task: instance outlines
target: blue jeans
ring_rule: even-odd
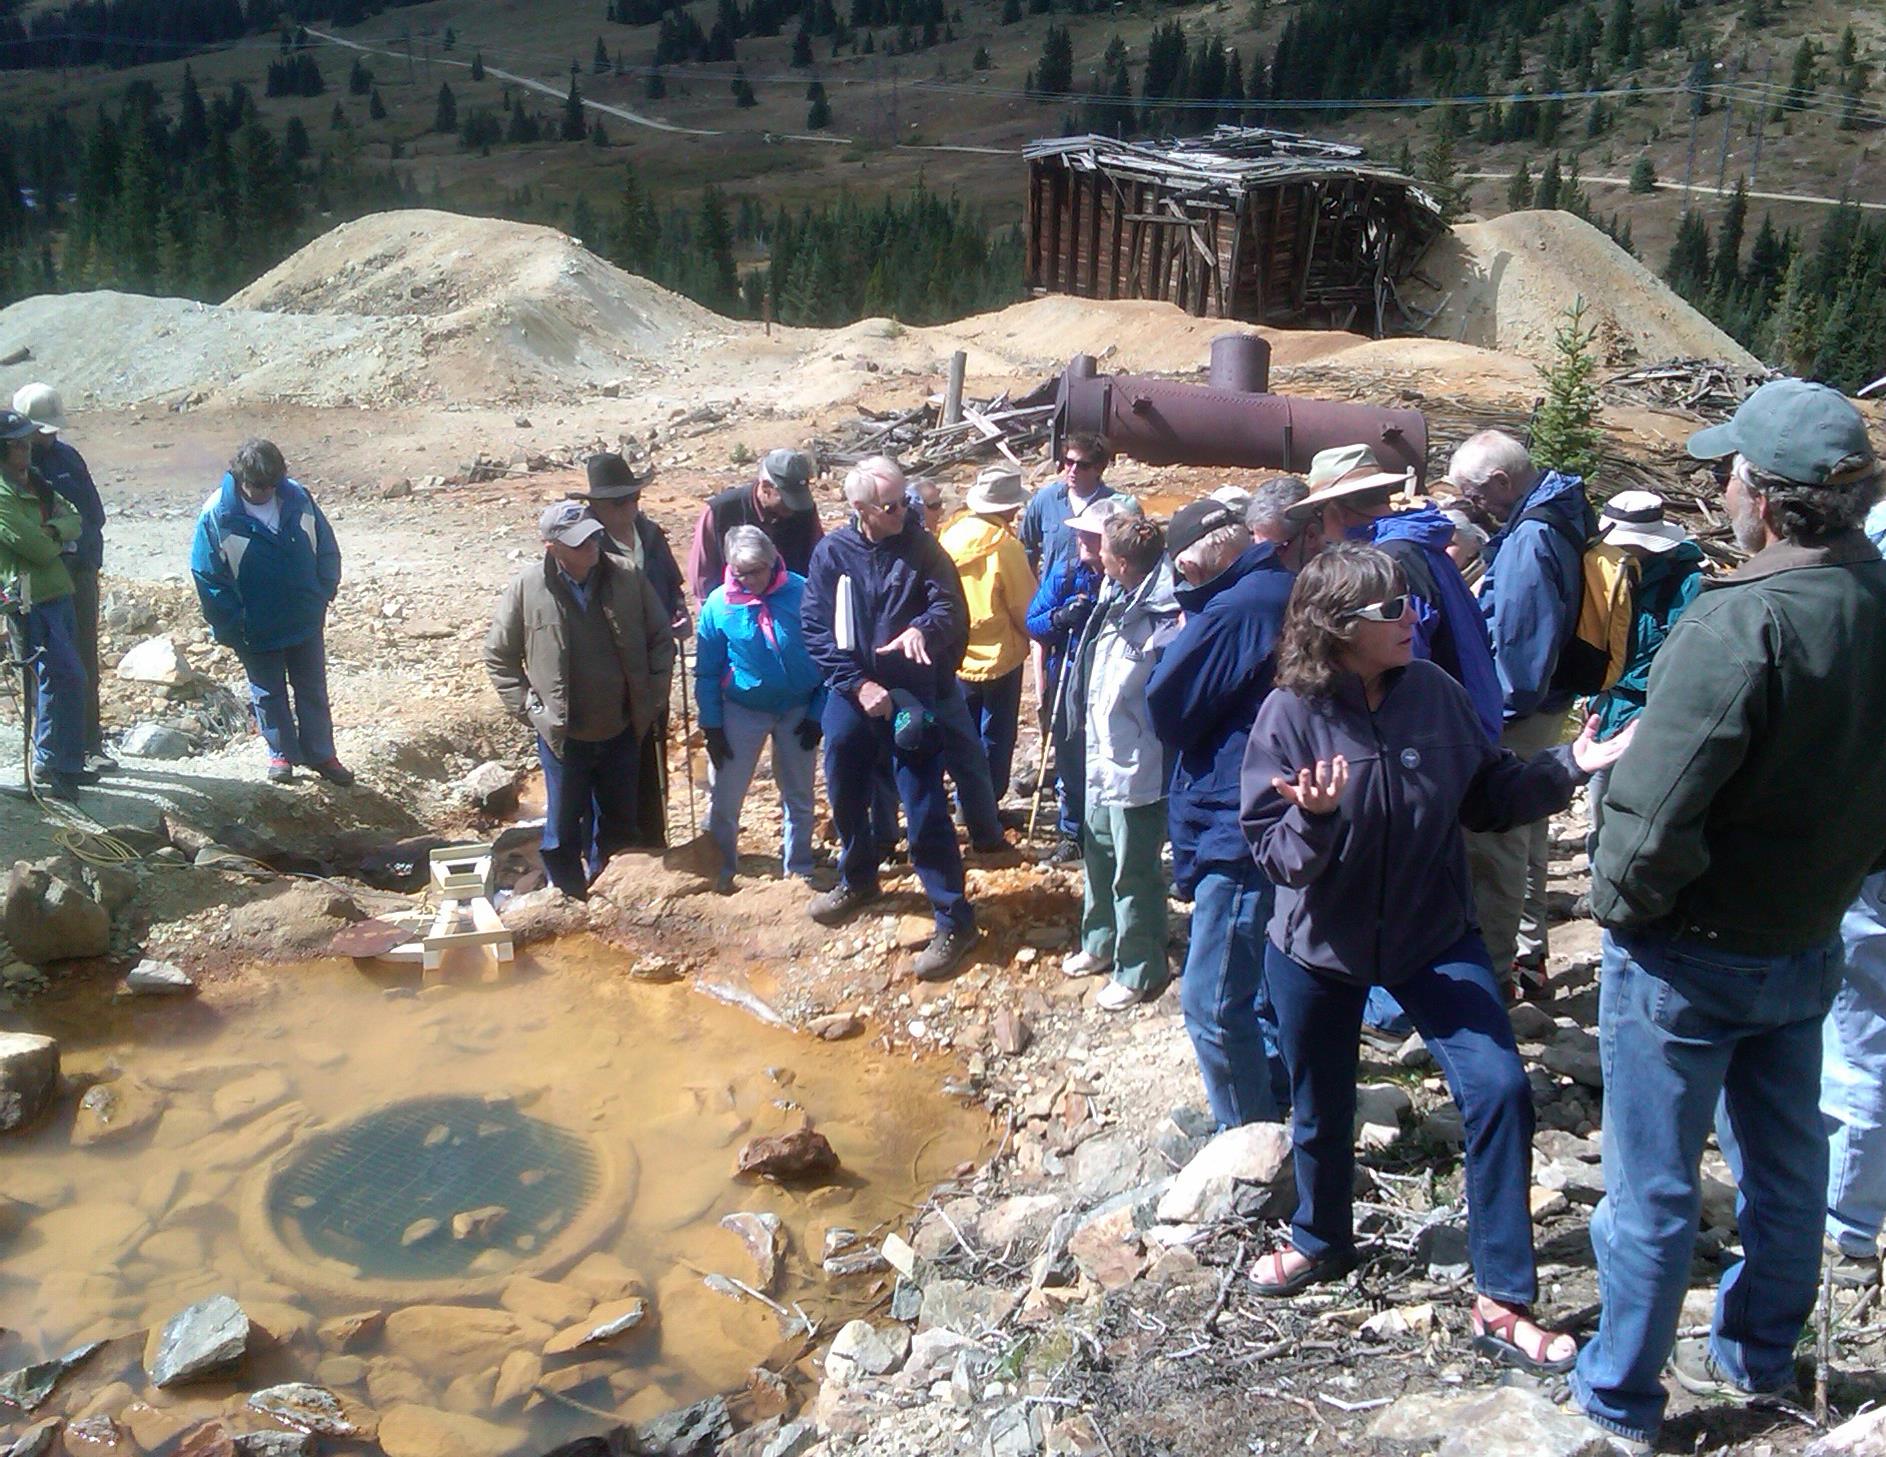
[[[306,641],[273,651],[244,651],[240,655],[249,683],[253,716],[271,757],[291,764],[318,765],[335,758],[331,713],[328,696],[323,635],[319,633]],[[293,707],[289,695],[292,684]]]
[[[1478,933],[1471,930],[1427,967],[1395,985],[1394,992],[1440,1065],[1463,1117],[1469,1253],[1478,1292],[1502,1302],[1529,1305],[1537,1295],[1529,1196],[1534,1117],[1529,1084],[1516,1048],[1509,1017]],[[1315,1260],[1353,1250],[1354,1127],[1359,1028],[1368,988],[1304,968],[1271,944],[1266,946],[1265,974],[1292,1082],[1294,1156],[1298,1203],[1291,1230],[1294,1248]]]
[[[580,899],[611,856],[635,844],[641,741],[631,726],[611,739],[599,741],[566,740],[562,759],[553,754],[541,735],[536,743],[545,778],[546,811],[539,852],[549,881],[567,894]]]
[[[1253,862],[1212,862],[1201,867],[1194,891],[1190,939],[1180,987],[1180,1000],[1186,1026],[1200,1067],[1212,1116],[1220,1128],[1279,1119],[1290,1104],[1289,1074],[1278,1048],[1279,1032],[1262,971],[1265,930],[1274,904],[1274,888]]]
[[[991,777],[988,757],[959,683],[952,681],[930,707],[942,736],[941,753],[942,766],[954,784],[972,846],[980,848],[999,846],[1006,840],[998,815],[996,794]]]
[[[1605,1099],[1603,1136],[1605,1194],[1590,1226],[1603,1306],[1599,1329],[1581,1352],[1571,1385],[1576,1398],[1599,1425],[1643,1441],[1655,1438],[1667,1400],[1660,1373],[1674,1343],[1699,1221],[1701,1154],[1719,1103],[1730,1136],[1722,1142],[1738,1188],[1737,1219],[1746,1257],[1724,1274],[1719,1287],[1710,1349],[1726,1374],[1752,1391],[1792,1381],[1793,1348],[1816,1296],[1827,1183],[1827,1143],[1817,1103],[1821,1069],[1821,1025],[1840,982],[1839,942],[1790,956],[1739,956],[1704,942],[1607,931],[1601,972],[1600,1051],[1607,1092],[1629,1088],[1629,1095]]]
[[[874,780],[881,763],[889,761],[903,808],[908,817],[910,858],[941,930],[973,926],[974,914],[965,894],[964,871],[942,779],[943,755],[938,751],[914,760],[894,750],[891,720],[867,717],[845,693],[829,693],[823,715],[826,748],[825,769],[834,822],[841,840],[839,871],[844,884],[875,893],[881,856],[873,815]]]
[[[78,649],[73,597],[67,596],[33,606],[24,614],[24,637],[27,656],[38,653],[35,663],[35,759],[38,772],[77,773],[84,769],[88,681]]]
[[[1023,683],[1023,668],[1019,666],[1011,672],[994,679],[981,682],[960,680],[969,716],[979,735],[987,762],[992,789],[997,801],[1010,783],[1014,750],[1017,738]]]
[[[729,699],[723,703],[723,727],[732,755],[719,766],[711,792],[710,827],[728,873],[736,869],[738,832],[741,808],[761,752],[770,736],[772,745],[772,772],[784,807],[783,866],[787,875],[808,876],[813,870],[812,839],[815,751],[802,747],[796,731],[805,718],[804,706],[777,715],[748,708]]]
[[[1821,1108],[1829,1136],[1828,1234],[1845,1253],[1859,1257],[1875,1255],[1886,1214],[1886,873],[1868,878],[1840,928],[1845,956],[1844,979],[1824,1027]]]

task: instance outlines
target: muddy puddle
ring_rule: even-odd
[[[0,1372],[93,1341],[149,1330],[208,1296],[233,1295],[259,1330],[238,1376],[157,1392],[139,1366],[140,1342],[114,1342],[35,1415],[91,1407],[145,1432],[123,1451],[157,1450],[190,1420],[221,1415],[238,1430],[269,1425],[240,1409],[245,1394],[275,1381],[313,1381],[381,1414],[400,1407],[477,1418],[480,1449],[532,1454],[616,1420],[640,1421],[747,1383],[751,1368],[796,1344],[800,1310],[828,1332],[882,1297],[887,1274],[827,1274],[822,1259],[855,1230],[857,1253],[988,1141],[987,1121],[940,1092],[948,1067],[889,1058],[860,1041],[826,1044],[764,1023],[687,988],[628,981],[617,953],[578,941],[537,949],[494,983],[474,957],[433,985],[340,962],[270,968],[186,1003],[88,994],[36,1004],[28,1028],[58,1037],[70,1080],[111,1079],[0,1148]],[[809,1188],[733,1177],[736,1154],[752,1137],[795,1130],[808,1118],[839,1154],[840,1171]],[[647,1308],[616,1337],[566,1350],[575,1328],[617,1319],[639,1298]],[[719,1223],[740,1213],[777,1217],[781,1257],[770,1285],[748,1243],[766,1244],[765,1219]],[[383,1312],[361,1330],[341,1318]]]

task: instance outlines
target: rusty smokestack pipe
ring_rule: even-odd
[[[1052,441],[1056,456],[1069,432],[1092,432],[1106,437],[1114,451],[1151,465],[1209,465],[1306,473],[1314,455],[1327,448],[1368,443],[1386,468],[1412,468],[1417,488],[1425,481],[1427,445],[1426,418],[1418,411],[1288,397],[1218,383],[1235,377],[1266,383],[1269,347],[1255,335],[1215,339],[1210,383],[1199,385],[1134,375],[1099,375],[1093,356],[1075,355],[1061,379]]]
[[[1267,392],[1271,349],[1267,341],[1257,334],[1224,334],[1211,340],[1207,382],[1213,389],[1255,394]]]

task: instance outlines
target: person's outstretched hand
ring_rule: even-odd
[[[1345,757],[1339,754],[1329,761],[1317,760],[1313,770],[1307,767],[1299,771],[1294,781],[1279,776],[1272,779],[1272,786],[1288,802],[1311,814],[1324,815],[1335,810],[1349,782],[1349,767]]]
[[[921,629],[911,626],[877,650],[880,654],[896,652],[901,653],[914,662],[926,666],[932,663]]]
[[[1608,740],[1600,741],[1595,738],[1600,719],[1595,715],[1587,718],[1583,730],[1571,747],[1575,763],[1588,776],[1614,765],[1624,753],[1635,733],[1637,723],[1634,719],[1625,729]]]

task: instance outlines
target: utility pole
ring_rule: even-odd
[[[1752,160],[1748,175],[1751,188],[1757,183],[1763,143],[1767,124],[1770,92],[1769,87],[1774,62],[1771,55],[1765,62],[1760,100],[1757,105],[1755,142]]]
[[[1734,108],[1734,89],[1741,65],[1739,57],[1731,63],[1725,94],[1723,122],[1719,153],[1718,177],[1716,188],[1719,197],[1725,189],[1731,126]]]

